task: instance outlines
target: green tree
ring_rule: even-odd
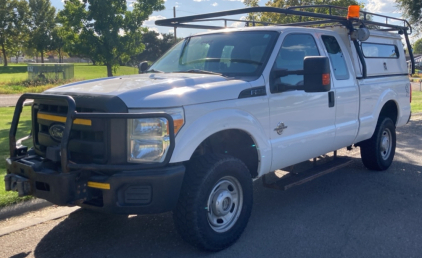
[[[143,44],[146,46],[143,52],[135,56],[133,61],[138,64],[143,61],[150,61],[154,62],[176,43],[174,41],[174,36],[172,33],[168,33],[160,34],[154,31],[146,31],[142,37]],[[183,38],[178,38],[177,41],[178,43]]]
[[[422,39],[420,39],[416,41],[413,46],[413,52],[416,54],[422,54]]]
[[[55,8],[51,4],[50,0],[29,0],[31,31],[30,36],[29,45],[37,50],[41,55],[41,62],[44,63],[44,52],[49,49],[51,43],[52,37],[52,33],[56,25],[55,22]]]
[[[364,4],[360,4],[355,0],[270,0],[264,5],[269,7],[286,8],[293,6],[316,5],[333,5],[343,7],[347,7],[350,5],[361,5],[362,8]],[[289,15],[270,13],[254,13],[248,15],[247,20],[251,20],[270,23],[283,24],[299,22],[311,21],[316,20],[320,20],[320,18],[306,17],[302,17],[293,15]],[[307,8],[302,10],[312,12],[328,14],[330,10],[327,8]],[[247,6],[259,6],[259,0],[244,1]],[[333,10],[333,15],[345,16],[348,12],[345,10]]]
[[[23,39],[27,33],[28,29],[27,28],[28,21],[27,17],[28,13],[28,6],[26,1],[22,0],[0,0],[0,41],[1,51],[3,56],[4,62],[4,66],[8,66],[7,57],[8,53],[16,53],[17,46],[21,46]]]
[[[396,0],[396,2],[402,11],[405,18],[409,19],[410,23],[414,26],[417,31],[422,32],[422,1],[420,0]]]
[[[142,24],[153,11],[164,10],[164,0],[137,0],[133,2],[132,10],[128,10],[128,4],[126,0],[83,0],[83,2],[76,0],[67,0],[63,10],[59,12],[58,17],[59,22],[69,31],[73,32],[73,37],[71,45],[73,49],[69,52],[83,56],[87,56],[94,62],[101,62],[107,66],[107,76],[113,76],[113,67],[117,67],[120,63],[124,63],[128,61],[130,57],[142,52],[144,48],[142,41]]]
[[[66,45],[66,40],[69,34],[64,27],[60,26],[57,26],[53,29],[52,34],[51,42],[50,46],[50,50],[56,50],[59,57],[59,63],[63,63],[63,52]]]

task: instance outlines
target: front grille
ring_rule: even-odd
[[[92,163],[103,164],[107,163],[107,132],[108,124],[106,120],[100,119],[91,119],[90,125],[84,124],[79,124],[75,121],[73,125],[68,144],[69,152],[69,161],[82,164]],[[68,108],[66,106],[54,103],[43,103],[40,101],[34,103],[33,108],[33,112],[34,144],[35,148],[39,154],[45,157],[47,147],[52,147],[60,145],[60,138],[53,137],[50,128],[55,125],[64,128],[64,123]],[[103,111],[90,108],[77,107],[75,111],[80,112],[89,113],[94,112],[98,113]]]

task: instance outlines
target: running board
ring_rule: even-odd
[[[268,182],[268,178],[266,178],[266,175],[262,177],[263,184],[265,187],[280,190],[287,190],[295,186],[297,186],[310,181],[317,178],[335,171],[347,166],[351,164],[354,160],[349,157],[333,157],[321,158],[322,163],[320,166],[316,160],[303,162],[294,166],[299,166],[299,170],[295,167],[291,167],[289,172],[283,171],[279,171],[283,174],[280,179],[277,180],[272,182]],[[326,159],[331,159],[327,163]]]

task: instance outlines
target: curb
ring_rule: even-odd
[[[50,206],[54,205],[53,204],[47,201],[40,199],[35,199],[13,205],[4,207],[0,209],[0,221],[8,218],[21,215],[25,213],[34,211]]]
[[[61,208],[54,209],[49,211],[48,214],[33,217],[29,219],[25,217],[21,217],[16,220],[13,224],[4,226],[0,228],[0,237],[29,227],[60,218],[68,215],[80,209],[80,207],[59,207]]]

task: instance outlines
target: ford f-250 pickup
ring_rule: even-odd
[[[386,24],[365,19],[367,13],[351,8],[348,17],[269,7],[257,7],[224,12],[156,21],[159,26],[196,27],[188,22],[228,15],[253,12],[268,12],[317,18],[316,20],[283,26],[256,26],[240,28],[225,28],[188,37],[173,47],[149,68],[144,63],[140,67],[142,74],[78,82],[50,89],[41,94],[25,94],[18,101],[10,132],[10,156],[5,181],[7,190],[18,191],[20,196],[33,195],[59,205],[78,205],[84,208],[104,212],[130,214],[143,214],[173,211],[176,228],[186,241],[203,249],[215,251],[225,248],[237,240],[246,227],[252,208],[252,181],[269,173],[347,146],[360,146],[363,165],[372,170],[387,170],[394,159],[396,143],[396,128],[409,122],[411,93],[401,35],[405,36],[409,51],[408,31],[411,26]],[[29,150],[14,139],[24,99],[34,99],[32,107],[32,128],[33,146]],[[243,21],[248,24],[259,22]]]

